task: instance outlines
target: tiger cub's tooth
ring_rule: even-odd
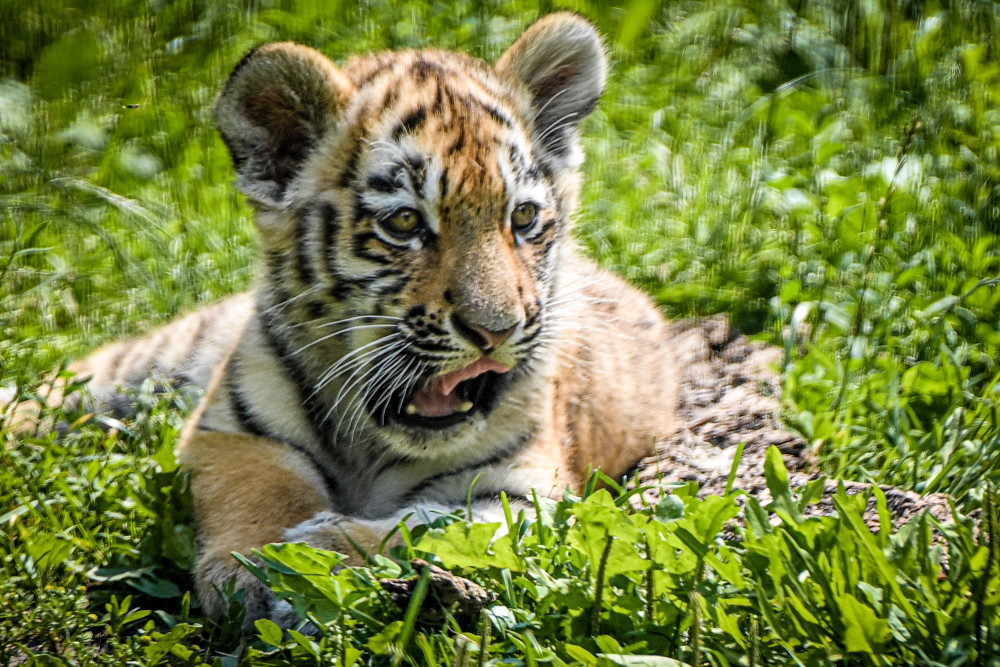
[[[412,403],[406,405],[405,410],[407,415],[413,415],[417,414],[418,410],[416,406]]]
[[[470,411],[474,407],[474,403],[470,401],[465,401],[457,407],[458,412],[464,413]]]

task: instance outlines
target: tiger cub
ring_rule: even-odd
[[[315,50],[288,42],[257,47],[236,66],[217,103],[216,119],[235,166],[238,186],[255,209],[261,254],[257,289],[177,321],[141,340],[109,346],[74,368],[91,380],[97,408],[121,407],[115,384],[135,384],[152,371],[182,385],[208,386],[176,453],[191,474],[200,551],[196,574],[198,592],[210,613],[220,614],[226,605],[217,592],[232,580],[246,592],[248,620],[269,616],[288,623],[269,591],[231,557],[272,542],[299,541],[359,557],[354,545],[373,551],[400,521],[419,522],[464,505],[471,491],[476,516],[499,516],[498,493],[560,495],[594,467],[618,477],[674,428],[676,376],[664,320],[647,297],[581,255],[570,233],[580,182],[578,128],[603,91],[608,61],[595,28],[580,16],[558,12],[533,23],[493,66],[461,54],[432,50],[395,52],[356,58],[339,67]]]

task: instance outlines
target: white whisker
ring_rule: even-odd
[[[536,139],[537,143],[542,144],[554,134],[561,131],[565,128],[573,126],[571,120],[575,117],[579,115],[577,112],[570,112],[559,118],[540,135]]]
[[[389,321],[403,321],[404,318],[392,316],[380,315],[359,315],[325,323],[317,326],[322,327],[338,326],[337,325],[359,320],[368,320],[383,319]]]
[[[304,345],[293,352],[292,355],[297,355],[314,346],[338,336],[358,330],[386,328],[393,325],[379,324],[372,324],[368,325],[357,325],[340,330],[327,334]]]
[[[320,376],[318,383],[324,384],[328,381],[330,377],[335,376],[343,365],[350,363],[351,359],[357,355],[361,354],[371,347],[393,341],[399,343],[403,338],[402,334],[397,332],[393,332],[350,351],[341,356],[331,367]]]
[[[284,307],[298,300],[309,296],[309,290],[306,290],[285,300],[284,300],[273,305],[260,312],[261,315],[269,314],[273,311]]]

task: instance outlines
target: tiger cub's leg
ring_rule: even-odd
[[[285,444],[261,437],[221,432],[196,431],[185,437],[177,452],[178,462],[190,472],[195,516],[199,538],[199,553],[195,576],[198,595],[210,616],[219,617],[225,612],[225,602],[219,593],[233,580],[236,590],[245,590],[247,624],[258,618],[270,616],[272,595],[266,587],[232,557],[233,551],[250,556],[251,551],[269,543],[285,541],[285,531],[333,507],[320,473],[307,457]]]
[[[251,551],[273,542],[304,542],[314,547],[347,554],[349,565],[362,565],[364,555],[377,553],[389,535],[389,547],[402,541],[396,527],[401,521],[412,527],[451,512],[454,508],[430,502],[403,508],[391,515],[377,519],[350,517],[336,512],[321,474],[308,458],[284,443],[260,437],[211,431],[194,431],[177,450],[178,461],[192,473],[192,494],[201,547],[195,573],[197,593],[209,616],[221,616],[225,611],[225,601],[219,593],[232,581],[236,590],[245,590],[247,630],[256,619],[268,617],[287,627],[296,621],[285,604],[275,604],[272,593],[231,555],[235,552],[250,556]],[[481,501],[472,509],[477,520],[501,521],[504,514],[499,503]]]

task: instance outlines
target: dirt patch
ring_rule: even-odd
[[[783,453],[793,489],[818,478],[806,440],[782,427],[780,419],[780,383],[776,369],[782,354],[780,348],[749,340],[730,327],[727,318],[720,317],[682,322],[674,325],[678,365],[682,370],[679,411],[683,426],[676,434],[660,443],[654,453],[639,463],[639,478],[642,483],[693,481],[699,483],[700,495],[723,494],[738,444],[746,443],[733,485],[765,503],[772,501],[765,482],[763,463],[766,451],[773,444]],[[881,485],[897,526],[926,510],[941,520],[951,519],[946,496],[938,493],[925,496]],[[834,513],[832,498],[839,484],[834,481],[827,481],[822,498],[807,512],[817,516]],[[879,524],[874,498],[869,498],[865,519],[870,527],[877,528]],[[870,484],[844,481],[845,490],[852,495],[870,490]],[[654,487],[645,494],[649,500],[656,500],[660,492]]]

